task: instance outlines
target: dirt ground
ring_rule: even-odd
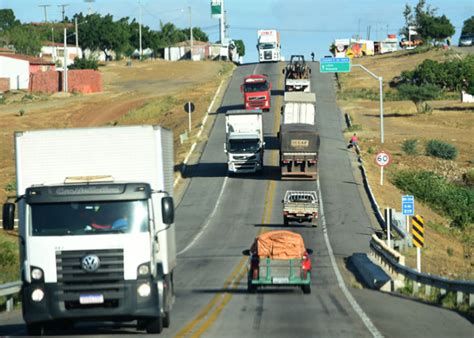
[[[359,135],[364,165],[367,170],[371,187],[381,208],[390,207],[401,211],[401,197],[404,193],[390,183],[390,174],[399,170],[410,169],[420,169],[434,171],[453,181],[461,181],[462,174],[474,167],[474,149],[473,145],[474,123],[474,104],[462,103],[458,100],[432,101],[428,103],[434,108],[431,114],[417,114],[415,106],[411,101],[384,101],[384,144],[380,144],[380,116],[379,101],[358,100],[339,100],[338,104],[345,112],[350,114],[353,124],[360,125],[360,130],[355,132]],[[419,201],[415,201],[415,212],[425,218],[425,247],[422,251],[422,271],[451,278],[474,279],[474,226],[463,235],[458,231],[450,228],[450,220],[433,211]],[[426,58],[440,61],[455,57],[452,52],[438,51],[406,56],[400,54],[379,56],[353,60],[353,62],[362,64],[378,76],[384,76],[384,91],[388,90],[388,82],[403,70],[413,69]],[[455,161],[443,160],[423,155],[425,142],[432,139],[442,140],[453,145],[460,151]],[[365,88],[378,90],[378,82],[362,70],[358,69],[349,74],[340,76],[341,90],[349,88]],[[375,163],[375,154],[380,150],[388,151],[392,156],[392,163],[385,169],[383,186],[380,185],[380,169]],[[418,139],[418,147],[419,155],[409,156],[402,151],[402,143],[408,139]],[[416,267],[416,250],[410,249],[402,253],[407,256],[407,264],[412,267]],[[350,138],[351,133],[346,133],[346,139]]]
[[[5,201],[6,196],[15,194],[14,187],[15,177],[13,135],[14,131],[56,128],[88,127],[109,125],[158,124],[172,129],[174,133],[176,162],[180,163],[189,144],[181,145],[178,137],[188,126],[188,117],[183,108],[185,102],[190,101],[195,104],[196,109],[192,116],[192,133],[197,133],[201,121],[222,79],[226,78],[233,67],[231,63],[211,62],[192,62],[188,61],[170,62],[159,60],[135,62],[131,66],[127,66],[125,61],[108,63],[105,67],[100,68],[104,83],[104,92],[88,95],[59,93],[52,95],[39,95],[20,92],[6,94],[6,104],[0,105],[0,200]]]

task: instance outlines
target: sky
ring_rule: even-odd
[[[241,0],[224,0],[229,35],[231,39],[242,39],[246,47],[244,62],[256,62],[258,58],[256,47],[258,29],[278,29],[281,35],[282,55],[287,59],[293,54],[302,54],[308,57],[313,51],[318,59],[329,54],[328,48],[334,39],[347,38],[358,35],[366,39],[370,30],[370,39],[384,39],[387,34],[396,34],[404,24],[403,12],[405,5],[416,6],[418,0]],[[44,5],[50,5],[46,8],[48,21],[61,21],[63,4],[66,16],[70,17],[79,12],[87,14],[89,9],[102,15],[111,14],[115,20],[126,17],[139,19],[141,11],[143,23],[154,30],[159,30],[160,21],[173,23],[180,28],[190,27],[189,6],[191,10],[192,25],[199,27],[207,33],[212,42],[219,40],[219,20],[210,18],[210,0],[0,0],[0,9],[11,8],[22,23],[45,21]],[[474,0],[427,0],[428,4],[437,9],[437,15],[446,15],[455,27],[456,32],[452,39],[453,44],[457,44],[464,21],[474,14]]]

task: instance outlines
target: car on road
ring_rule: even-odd
[[[474,34],[463,34],[465,35],[461,35],[458,45],[460,47],[464,47],[473,46],[474,44]]]

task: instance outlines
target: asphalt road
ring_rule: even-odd
[[[324,211],[324,215],[318,227],[294,226],[290,228],[302,234],[307,247],[313,249],[312,294],[306,295],[296,288],[265,289],[255,295],[246,292],[246,258],[241,252],[248,248],[257,234],[267,229],[284,229],[281,212],[281,199],[287,189],[317,190],[317,183],[313,181],[279,181],[278,150],[276,135],[279,123],[279,113],[283,98],[281,64],[251,64],[238,67],[230,82],[207,143],[197,164],[188,166],[186,173],[189,184],[176,212],[178,263],[175,273],[176,299],[171,317],[171,327],[163,332],[162,336],[245,337],[363,337],[376,336],[397,337],[402,336],[429,337],[472,337],[473,327],[471,322],[454,312],[401,297],[355,287],[356,283],[346,267],[345,258],[356,252],[367,252],[370,235],[377,229],[372,226],[370,213],[366,211],[366,199],[352,165],[353,158],[346,148],[342,133],[343,123],[336,106],[332,75],[318,74],[318,65],[313,63],[312,85],[317,97],[317,127],[321,136],[319,179]],[[223,148],[225,138],[224,117],[225,110],[242,108],[242,99],[239,89],[243,76],[253,73],[263,73],[268,75],[274,86],[271,112],[263,114],[266,142],[264,174],[227,177],[226,159]],[[83,325],[72,331],[58,332],[62,335],[82,334],[104,336],[111,334],[137,334],[133,327],[116,327],[106,322],[99,325]],[[0,314],[0,336],[26,334],[20,312]]]

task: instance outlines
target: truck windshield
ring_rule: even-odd
[[[240,140],[230,140],[229,143],[229,149],[231,153],[256,153],[259,149],[259,140],[257,139],[242,139]]]
[[[30,204],[31,212],[32,236],[55,236],[78,235],[146,232],[148,231],[148,206],[145,200],[141,201],[115,201],[93,202],[56,203]]]
[[[244,84],[244,92],[255,92],[268,91],[269,87],[268,82],[260,82],[256,83],[248,83]]]
[[[259,47],[261,49],[271,49],[275,48],[275,45],[270,43],[263,43],[265,44],[260,44]]]

